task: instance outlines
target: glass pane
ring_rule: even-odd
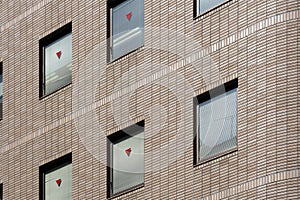
[[[45,95],[49,94],[66,85],[72,82],[72,36],[73,35],[69,34],[45,47]]]
[[[48,200],[71,200],[72,198],[72,164],[69,164],[45,175],[45,199]]]
[[[113,194],[117,193],[138,185],[144,183],[144,132],[141,133],[113,145]]]
[[[219,5],[224,2],[226,1],[224,0],[199,0],[200,2],[199,10],[199,14],[201,14],[208,11],[213,8]]]
[[[202,160],[213,156],[223,152],[232,148],[236,146],[236,136],[237,120],[236,116],[237,110],[237,105],[236,89],[235,89],[211,99],[198,105],[199,111],[199,122],[198,126],[199,134],[199,159]]]
[[[112,9],[112,58],[115,59],[132,51],[136,49],[144,44],[144,0],[130,0],[123,3]]]

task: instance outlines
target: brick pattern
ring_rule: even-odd
[[[116,198],[117,199],[299,199],[299,109],[299,31],[300,3],[296,0],[259,1],[231,0],[214,10],[193,20],[193,1],[145,1],[145,46],[111,63],[106,64],[106,1],[36,0],[25,1],[0,1],[0,59],[3,63],[4,116],[0,124],[1,135],[0,174],[0,183],[4,183],[4,199],[37,199],[39,191],[38,187],[38,167],[60,156],[73,152],[73,199],[106,199],[106,136],[137,122],[145,119],[145,187]],[[200,94],[237,77],[239,81],[238,94],[238,151],[196,167],[193,166],[193,111],[192,98]],[[73,84],[39,101],[38,92],[39,63],[38,56],[38,41],[43,37],[72,20],[73,66]]]

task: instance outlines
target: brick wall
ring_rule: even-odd
[[[70,152],[73,156],[73,199],[106,199],[106,136],[144,119],[145,123],[145,187],[120,197],[126,199],[293,199],[299,199],[299,114],[299,33],[300,2],[296,0],[258,1],[233,0],[198,18],[193,20],[193,0],[145,1],[145,46],[111,63],[106,63],[106,1],[36,0],[9,1],[1,0],[0,5],[1,14],[0,23],[0,61],[3,61],[3,119],[0,123],[1,145],[0,180],[4,189],[4,199],[38,199],[39,191],[39,166]],[[238,151],[197,166],[193,167],[193,97],[238,77]],[[72,20],[73,76],[72,84],[45,98],[39,100],[39,40]]]

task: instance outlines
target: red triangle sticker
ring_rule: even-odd
[[[60,51],[59,50],[56,54],[59,59],[61,58],[61,56],[62,52]]]
[[[57,179],[56,182],[56,183],[58,186],[59,188],[62,182],[62,180],[61,179]]]
[[[131,12],[127,14],[126,15],[127,20],[128,18],[128,21],[130,21],[132,16],[132,12]]]
[[[132,150],[130,149],[132,148],[129,148],[125,150],[125,153],[128,155],[126,156],[130,156]]]

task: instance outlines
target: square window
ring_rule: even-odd
[[[144,122],[140,122],[111,135],[108,138],[108,190],[108,197],[110,197],[124,193],[135,189],[143,186],[144,180]]]
[[[0,121],[3,117],[3,64],[4,63],[0,62]]]
[[[195,0],[195,17],[203,14],[223,4],[223,3],[229,1],[227,0]]]
[[[43,200],[71,200],[72,198],[72,156],[73,155],[69,154],[58,159],[44,165],[40,167],[40,199]]]
[[[144,44],[144,0],[135,0],[117,1],[109,0],[108,3],[109,14],[108,21],[108,26],[109,50],[109,61],[112,61],[135,50],[140,47]]]
[[[39,46],[40,50],[40,97],[43,97],[52,93],[64,87],[72,82],[72,35],[71,31],[72,27],[70,23],[66,25],[40,40]]]
[[[195,139],[194,143],[195,155],[194,164],[215,158],[231,151],[236,150],[237,146],[237,79],[236,79],[225,84],[207,92],[196,97],[194,105],[195,115]]]

